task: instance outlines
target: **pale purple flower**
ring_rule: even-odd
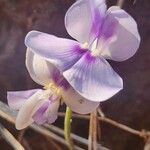
[[[139,46],[140,42],[140,37],[138,32],[137,25],[135,21],[128,13],[116,6],[113,6],[106,10],[106,4],[104,0],[77,0],[69,9],[66,14],[65,19],[65,25],[68,32],[77,41],[68,39],[60,38],[56,37],[56,36],[36,31],[32,31],[28,33],[25,39],[25,43],[27,47],[31,49],[33,53],[35,53],[43,57],[48,61],[52,63],[60,70],[62,74],[65,78],[70,84],[79,94],[88,99],[95,102],[100,102],[110,98],[111,97],[123,88],[123,83],[121,78],[112,68],[109,64],[106,59],[109,59],[117,61],[123,61],[133,56],[137,50]]]
[[[53,123],[57,118],[58,110],[60,103],[60,99],[63,98],[65,103],[75,112],[81,113],[82,114],[86,114],[91,112],[98,107],[99,103],[100,102],[92,102],[86,99],[81,96],[73,89],[62,75],[58,69],[53,65],[40,56],[35,54],[29,49],[27,49],[26,56],[26,66],[31,77],[35,82],[43,86],[45,88],[43,89],[36,89],[24,91],[16,91],[8,92],[7,95],[8,103],[11,108],[19,111],[16,120],[16,128],[20,130],[26,127],[32,123],[35,122],[39,124],[49,123]]]
[[[110,66],[106,59],[109,59],[117,61],[123,61],[133,56],[139,47],[140,41],[140,37],[138,32],[137,25],[133,18],[128,13],[116,6],[111,7],[106,11],[106,5],[104,0],[78,0],[68,10],[65,17],[65,25],[68,32],[77,41],[73,40],[55,37],[56,36],[36,31],[32,31],[28,33],[25,39],[25,43],[28,48],[26,60],[26,65],[32,79],[39,84],[45,86],[49,87],[45,90],[38,90],[40,89],[16,93],[12,92],[8,93],[8,101],[10,106],[19,110],[16,125],[18,129],[26,127],[34,121],[38,123],[52,122],[56,121],[60,98],[63,97],[64,101],[73,111],[84,114],[91,112],[99,105],[99,102],[109,99],[123,88],[123,83],[121,78]]]

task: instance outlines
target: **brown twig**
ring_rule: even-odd
[[[33,150],[32,149],[27,141],[24,137],[24,136],[26,129],[24,129],[20,131],[18,135],[18,138],[17,138],[20,143],[25,147],[25,149],[29,150]]]
[[[62,144],[67,146],[67,145],[64,139],[59,136],[58,135],[53,133],[53,132],[48,131],[46,128],[39,126],[35,124],[34,124],[30,126],[31,128],[39,133],[41,133],[41,134],[46,136],[52,138]],[[83,149],[75,145],[76,146],[74,146],[76,150],[83,150]]]
[[[71,137],[75,142],[86,145],[87,147],[88,143],[88,140],[75,134],[71,133]],[[47,128],[51,131],[53,131],[53,132],[58,134],[64,137],[64,131],[60,128],[57,127],[53,125],[45,125],[43,126]]]
[[[65,140],[56,134],[53,134],[55,133],[49,131],[45,128],[41,126],[39,126],[35,124],[32,125],[28,127],[30,127],[30,128],[39,133],[45,136],[52,138],[58,142],[62,144],[67,146]],[[15,120],[16,116],[17,113],[9,108],[7,105],[0,101],[0,117],[1,117],[6,120],[14,124],[15,124]],[[78,150],[83,150],[83,149],[75,145],[75,149]]]
[[[18,135],[18,141],[21,143],[23,139],[23,137],[25,133],[25,130],[27,129],[24,129],[20,131]]]
[[[150,139],[148,139],[145,144],[144,149],[145,150],[150,150]]]
[[[5,139],[7,143],[8,143],[16,150],[26,150],[24,148],[15,138],[1,123],[0,125],[0,135],[1,135],[3,139]]]
[[[97,111],[94,111],[94,112],[90,114],[90,118],[89,129],[89,135],[88,140],[89,138],[88,146],[88,150],[97,150]]]
[[[139,137],[145,138],[145,133],[144,133],[141,131],[136,130],[127,126],[117,122],[109,118],[105,117],[98,117],[98,120],[108,123],[116,127],[128,132],[133,134],[136,135],[141,136]],[[85,115],[73,114],[72,117],[75,118],[89,120],[90,118],[90,116],[89,115]],[[65,115],[63,113],[59,113],[59,116],[63,117]]]
[[[101,117],[105,117],[105,115],[102,110],[100,106],[99,106],[98,110],[97,108],[98,113]]]
[[[99,143],[101,140],[101,121],[98,121],[97,126],[97,131],[98,135],[97,133]],[[99,115],[99,116],[104,117],[105,117],[105,115],[102,110],[100,106],[99,107],[97,110],[97,111]],[[97,117],[97,119],[98,119],[98,118]]]
[[[93,145],[92,142],[93,138],[92,140],[92,128],[93,118],[93,114],[91,112],[90,116],[89,129],[88,143],[88,150],[92,150]]]
[[[79,143],[84,145],[87,146],[88,146],[88,140],[75,134],[71,133],[71,136],[75,143]],[[53,125],[47,125],[49,124],[43,126],[49,129],[49,130],[54,132],[55,133],[59,134],[60,136],[64,137],[64,131],[60,128],[57,127]],[[99,143],[98,146],[100,146]],[[105,149],[109,150],[106,148],[105,148]],[[104,150],[104,147],[103,148]]]
[[[97,123],[98,125],[97,116],[97,110],[95,110],[95,112],[93,114],[93,150],[97,150]]]
[[[125,0],[118,0],[117,3],[117,7],[118,5],[121,9],[123,5]]]
[[[110,124],[117,127],[118,128],[122,129],[122,130],[126,131],[135,135],[137,135],[141,137],[142,136],[142,132],[131,128],[127,126],[117,122],[111,119],[104,117],[106,118],[98,117],[98,119],[102,121]]]
[[[116,127],[133,134],[143,138],[146,139],[149,137],[150,137],[150,135],[149,131],[139,131],[131,128],[127,126],[117,122],[109,118],[105,117],[98,117],[98,120],[100,120],[104,122],[108,123]],[[16,112],[10,109],[7,105],[0,101],[0,116],[10,122],[14,124],[15,122]],[[59,139],[61,138],[57,135],[53,133],[54,134],[48,133],[48,134],[44,132],[46,130],[48,132],[50,132],[45,129],[45,127],[43,131],[43,128],[42,127],[35,125],[30,126],[32,129],[42,134],[53,138],[54,135],[54,139],[59,142],[63,144],[65,144],[63,138]],[[82,119],[89,120],[90,117],[87,115],[72,114],[72,118],[78,118]],[[59,116],[64,117],[64,113],[60,112],[59,115]],[[55,139],[55,135],[57,136]],[[80,149],[82,148],[76,147]],[[39,128],[36,128],[37,127]],[[57,138],[58,137],[60,138]]]
[[[98,142],[102,141],[101,140],[101,121],[98,121],[97,124],[97,130]],[[98,119],[98,118],[97,117],[97,119]]]

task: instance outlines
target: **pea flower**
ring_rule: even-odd
[[[75,40],[61,38],[37,31],[32,31],[28,33],[25,39],[25,44],[27,47],[26,65],[30,75],[35,82],[45,87],[45,90],[39,89],[17,92],[8,92],[8,100],[9,106],[19,111],[16,121],[16,127],[19,129],[26,127],[34,121],[41,124],[47,122],[51,123],[55,121],[57,117],[58,108],[60,104],[60,99],[63,97],[65,103],[75,112],[83,114],[89,113],[96,109],[101,101],[107,100],[118,92],[123,88],[123,82],[121,78],[112,68],[109,64],[106,59],[118,61],[123,61],[133,56],[139,47],[140,41],[140,37],[138,32],[137,25],[133,18],[128,13],[116,6],[113,6],[106,10],[106,4],[104,0],[78,0],[68,10],[65,17],[65,25],[68,32]]]
[[[89,113],[91,112],[98,107],[99,103],[100,102],[92,102],[79,95],[69,84],[59,71],[54,65],[50,63],[40,56],[35,54],[29,49],[27,49],[26,56],[26,66],[29,73],[31,77],[35,82],[44,87],[44,89],[35,89],[24,91],[12,91],[7,93],[7,95],[8,103],[11,108],[19,111],[16,120],[16,128],[20,130],[28,126],[34,122],[39,123],[37,124],[52,123],[57,119],[58,110],[60,103],[61,98],[63,98],[66,104],[75,112],[77,112],[83,114]]]
[[[135,21],[128,13],[116,6],[113,6],[106,10],[106,5],[105,0],[77,0],[69,9],[66,14],[65,19],[65,26],[68,32],[75,40],[60,38],[55,36],[40,32],[36,31],[32,31],[28,33],[25,39],[25,45],[33,52],[41,56],[49,62],[53,63],[60,71],[63,76],[69,83],[80,95],[89,100],[95,102],[100,102],[108,99],[111,97],[123,88],[123,82],[121,78],[112,68],[109,64],[106,59],[117,61],[123,61],[133,56],[137,50],[139,46],[140,42],[140,37],[138,32],[137,25]]]

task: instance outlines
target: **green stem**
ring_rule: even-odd
[[[69,149],[69,150],[73,150],[74,149],[73,146],[73,142],[71,138],[71,134],[70,136],[71,132],[71,124],[72,112],[70,108],[68,107],[66,107],[66,110],[64,124],[64,133],[65,139],[68,145]]]

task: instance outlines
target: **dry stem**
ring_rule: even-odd
[[[88,146],[88,150],[97,150],[97,111],[94,111],[94,112],[90,114],[90,118],[89,129],[89,138],[88,136],[89,141]]]
[[[142,131],[136,130],[127,126],[117,122],[109,118],[105,117],[98,117],[98,120],[108,123],[116,127],[128,132],[133,134],[136,135],[140,136],[140,137],[144,138],[148,135],[145,134],[149,133],[149,131],[143,132],[143,129]],[[88,115],[82,115],[76,114],[72,114],[72,118],[75,118],[89,120],[90,118],[90,116]],[[64,113],[59,113],[59,116],[64,117]]]
[[[39,133],[45,136],[52,138],[58,142],[66,146],[67,146],[65,140],[56,134],[52,133],[54,132],[49,131],[45,128],[41,126],[39,126],[35,124],[34,124],[30,126],[30,128]],[[1,117],[11,123],[15,124],[15,118],[17,113],[9,108],[6,104],[0,101],[0,117]],[[75,149],[78,150],[83,150],[83,149],[75,145],[74,144]]]
[[[133,129],[127,126],[117,122],[109,118],[105,117],[98,117],[98,120],[108,123],[114,126],[130,133],[138,136],[141,137],[146,140],[150,137],[150,132],[148,131],[143,131],[145,130],[140,131]],[[15,122],[16,112],[11,110],[7,105],[0,101],[0,116],[10,122],[14,124]],[[56,134],[54,134],[54,133],[47,130],[46,128],[35,125],[31,125],[30,127],[34,130],[46,136],[50,137],[63,144],[65,144],[65,140]],[[90,119],[90,116],[86,115],[84,115],[72,114],[72,118],[76,118],[88,120]],[[64,117],[64,113],[60,112],[59,115],[59,116]],[[75,148],[76,149],[80,150],[82,148],[77,147],[76,145]],[[87,143],[86,139],[82,138],[85,140],[83,140],[84,142],[82,143]]]
[[[121,9],[123,5],[125,0],[118,0],[117,3],[117,4]]]
[[[1,135],[3,139],[5,139],[7,143],[8,143],[16,150],[26,150],[24,148],[15,138],[1,123],[0,125],[0,135]]]

